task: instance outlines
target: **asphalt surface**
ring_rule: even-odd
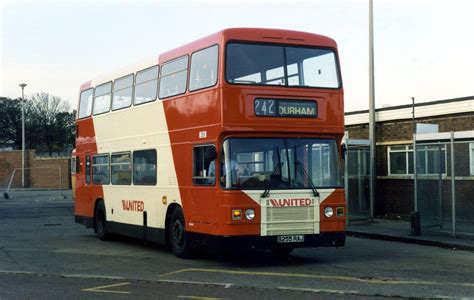
[[[97,298],[126,299],[149,298],[174,299],[242,299],[292,299],[296,298],[307,299],[411,297],[432,298],[474,298],[474,252],[366,239],[348,238],[345,248],[335,248],[296,249],[288,259],[280,259],[267,252],[248,251],[244,252],[224,251],[219,254],[204,254],[195,259],[187,260],[178,259],[164,247],[144,244],[136,240],[119,238],[106,242],[99,241],[92,231],[74,223],[72,200],[50,192],[12,193],[10,200],[0,199],[0,299],[18,299],[33,298],[40,299],[63,298],[93,299]]]

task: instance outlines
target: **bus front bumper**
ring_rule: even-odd
[[[233,248],[245,248],[270,249],[276,245],[283,245],[296,248],[313,247],[343,247],[345,244],[345,232],[325,232],[318,234],[310,234],[304,235],[304,242],[279,242],[282,240],[277,236],[210,236],[207,242],[212,244],[217,243],[221,246],[229,246]]]

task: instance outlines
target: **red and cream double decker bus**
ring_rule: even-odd
[[[73,173],[76,222],[94,229],[100,239],[105,239],[111,234],[119,234],[170,245],[177,257],[189,257],[195,249],[215,240],[270,249],[280,253],[289,253],[294,247],[344,246],[345,240],[346,207],[340,167],[343,154],[341,143],[344,131],[343,92],[336,43],[330,38],[315,34],[293,31],[269,29],[227,29],[160,55],[152,61],[86,82],[81,86],[76,124],[77,128],[76,148],[73,154]]]

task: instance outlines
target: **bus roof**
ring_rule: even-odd
[[[218,32],[182,46],[163,53],[159,57],[160,64],[178,57],[215,44],[232,40],[249,41],[273,43],[316,45],[333,48],[337,47],[336,42],[331,38],[321,35],[298,31],[277,29],[255,28],[229,28]]]
[[[168,51],[161,54],[157,57],[153,57],[136,64],[105,74],[83,83],[80,88],[80,92],[89,88],[127,75],[157,64],[161,64],[184,55],[189,54],[197,50],[205,48],[214,44],[223,44],[228,41],[232,40],[245,41],[250,41],[266,43],[279,43],[299,45],[315,45],[332,48],[336,48],[337,44],[334,40],[326,36],[310,33],[298,31],[278,29],[258,28],[229,28],[199,39],[174,49]]]

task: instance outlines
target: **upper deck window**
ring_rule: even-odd
[[[228,43],[226,51],[226,79],[229,83],[238,84],[263,85],[276,85],[302,87],[331,88],[340,88],[340,82],[338,68],[334,51],[330,49],[263,44]]]
[[[111,99],[112,85],[111,81],[107,83],[103,84],[96,87],[95,92],[94,102],[93,109],[93,114],[95,115],[104,113],[109,111],[110,109]]]
[[[167,63],[162,66],[161,73],[160,83],[159,98],[161,99],[184,93],[186,91],[187,79],[188,56],[184,56],[182,57]]]
[[[136,105],[156,100],[157,94],[157,90],[159,67],[155,66],[150,68],[137,72],[135,81],[134,105]]]
[[[92,109],[93,92],[94,90],[92,88],[81,92],[80,99],[79,112],[78,117],[81,118],[87,117],[91,115]]]
[[[216,45],[211,47],[198,51],[192,54],[191,58],[190,81],[189,86],[189,90],[192,91],[216,85],[217,79],[218,53],[218,46]]]
[[[115,80],[114,85],[113,97],[112,104],[112,110],[115,110],[131,106],[132,101],[133,79],[133,74],[128,75],[128,76]]]

